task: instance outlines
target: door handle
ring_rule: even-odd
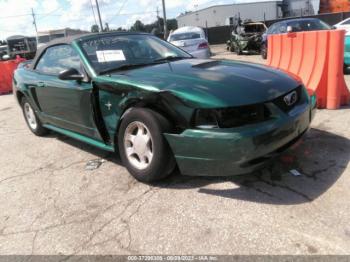
[[[38,82],[37,85],[39,87],[44,87],[47,85],[43,82]]]

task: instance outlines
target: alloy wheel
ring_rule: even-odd
[[[27,101],[24,105],[24,111],[26,119],[29,125],[32,130],[36,130],[37,128],[37,122],[36,117],[34,111],[31,106]]]
[[[127,158],[131,165],[140,170],[144,170],[150,165],[153,158],[153,142],[151,134],[149,130],[146,125],[138,121],[136,121],[129,124],[126,129],[124,135],[124,146]]]

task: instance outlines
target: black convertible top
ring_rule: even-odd
[[[63,44],[70,44],[75,41],[78,40],[82,40],[90,38],[96,36],[101,36],[116,35],[114,36],[123,35],[136,35],[134,34],[143,35],[151,35],[147,33],[135,32],[122,32],[116,31],[118,32],[113,32],[95,33],[91,33],[74,35],[66,37],[58,38],[51,41],[46,44],[38,49],[34,58],[32,62],[29,67],[30,69],[34,69],[34,67],[36,64],[38,60],[45,51],[48,48],[52,46]]]

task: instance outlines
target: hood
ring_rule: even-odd
[[[186,103],[197,108],[220,108],[254,104],[272,100],[288,92],[297,87],[300,83],[283,72],[261,65],[239,62],[193,59],[187,59],[174,62],[159,64],[151,66],[129,70],[112,74],[111,77],[117,82],[119,81],[153,91],[165,91],[170,92],[178,97]]]

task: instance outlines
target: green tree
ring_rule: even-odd
[[[103,31],[106,32],[110,31],[109,24],[107,23],[105,23],[105,27]]]
[[[99,26],[95,24],[91,26],[91,32],[94,33],[99,32]]]
[[[138,19],[130,29],[130,31],[145,32],[146,30],[145,25],[139,20]]]

